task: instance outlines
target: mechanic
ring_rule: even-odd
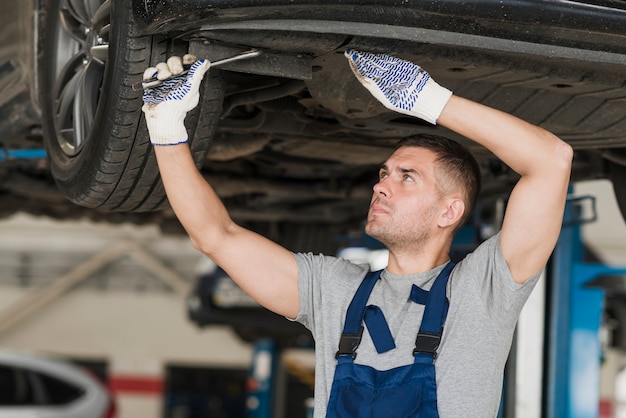
[[[368,212],[365,232],[389,248],[388,266],[379,274],[368,273],[368,267],[331,256],[292,252],[255,233],[234,224],[217,195],[196,168],[187,143],[187,133],[183,123],[186,113],[197,105],[199,85],[211,63],[187,56],[183,59],[193,64],[187,75],[167,79],[183,70],[181,57],[174,57],[143,74],[167,80],[161,86],[145,90],[143,109],[168,199],[195,247],[223,268],[240,287],[266,308],[303,324],[311,330],[316,342],[315,417],[496,417],[500,402],[504,368],[519,313],[550,256],[559,235],[569,181],[573,153],[569,145],[547,131],[505,113],[455,95],[437,83],[416,64],[387,55],[345,51],[350,67],[360,82],[387,108],[443,126],[485,147],[521,176],[509,198],[501,230],[455,265],[448,261],[453,237],[471,213],[479,192],[480,176],[478,166],[467,150],[453,141],[433,136],[406,138],[381,167]]]

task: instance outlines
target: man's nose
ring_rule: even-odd
[[[384,195],[385,197],[389,197],[390,192],[385,180],[387,179],[379,179],[379,181],[378,182],[374,184],[373,189],[374,193]]]

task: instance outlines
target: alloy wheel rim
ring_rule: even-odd
[[[56,139],[61,150],[69,157],[76,156],[86,146],[97,109],[108,55],[109,41],[111,0],[61,0],[59,9],[57,37],[55,45],[53,68],[54,79],[53,94],[53,114]]]

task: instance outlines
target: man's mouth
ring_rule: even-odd
[[[379,200],[375,200],[370,206],[369,213],[372,214],[381,214],[388,213],[388,209],[385,205],[381,204]]]

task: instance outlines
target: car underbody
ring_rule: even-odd
[[[579,4],[562,10],[557,3],[533,2],[507,4],[438,2],[402,7],[398,5],[340,4],[317,2],[269,2],[265,7],[237,7],[215,3],[198,13],[200,2],[136,2],[132,5],[138,36],[159,38],[167,47],[148,58],[152,64],[170,53],[190,52],[213,61],[253,49],[261,50],[261,56],[213,70],[204,83],[220,94],[205,93],[203,101],[217,103],[209,112],[216,122],[198,165],[223,200],[235,220],[296,250],[331,251],[342,244],[335,237],[348,237],[361,231],[378,169],[400,138],[417,134],[434,134],[450,137],[466,145],[478,159],[483,173],[482,216],[492,216],[491,203],[506,198],[518,176],[489,152],[448,130],[386,110],[354,78],[343,55],[346,48],[393,54],[417,63],[427,70],[437,82],[459,95],[511,113],[551,131],[573,146],[575,153],[572,181],[611,178],[624,214],[626,195],[626,96],[625,92],[626,41],[626,6],[620,2],[603,5]],[[164,229],[181,231],[162,196],[155,204],[127,206],[111,197],[93,204],[53,174],[62,191],[58,192],[45,162],[14,162],[12,170],[2,168],[4,197],[0,213],[7,214],[17,209],[63,218],[86,216],[95,219],[160,224]],[[41,130],[30,127],[31,141],[37,143]],[[145,138],[145,125],[139,125],[137,137]],[[138,92],[133,103],[141,103]]]
[[[545,26],[542,33],[537,15],[528,23],[506,22],[502,15],[462,20],[456,11],[455,32],[450,31],[450,15],[433,17],[421,28],[408,28],[396,20],[394,26],[379,23],[393,20],[397,11],[380,8],[376,19],[362,16],[359,25],[329,19],[329,13],[319,12],[313,20],[296,20],[269,10],[254,13],[254,20],[239,16],[231,21],[226,10],[221,17],[226,23],[204,25],[191,33],[190,50],[197,55],[218,59],[241,52],[241,45],[267,51],[269,58],[233,64],[233,72],[222,72],[227,87],[221,119],[203,168],[234,216],[242,220],[318,224],[335,223],[357,229],[365,216],[377,169],[400,138],[417,134],[436,134],[450,137],[468,146],[479,159],[483,175],[482,199],[488,215],[490,203],[507,196],[518,176],[487,151],[447,130],[386,110],[353,78],[342,52],[347,48],[394,54],[420,64],[440,83],[457,94],[516,115],[554,132],[577,150],[571,181],[611,177],[610,166],[626,163],[626,123],[623,67],[626,63],[623,35],[608,40],[561,21],[559,30]],[[625,187],[614,174],[613,181],[618,191]],[[558,32],[561,39],[548,38]],[[602,49],[592,42],[603,42]],[[502,39],[505,31],[511,39]],[[489,37],[490,30],[499,37]]]

